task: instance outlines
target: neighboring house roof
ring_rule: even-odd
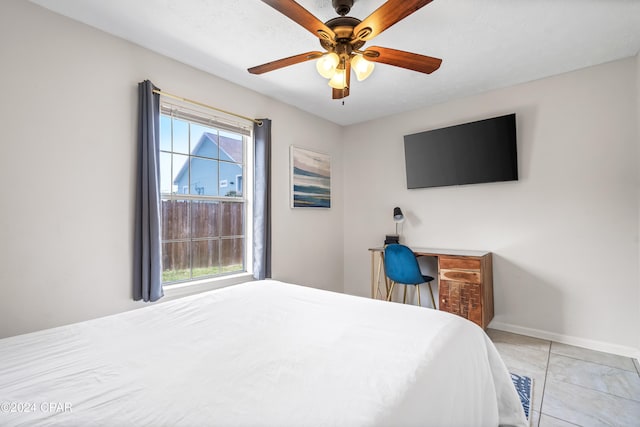
[[[225,161],[240,163],[242,162],[242,145],[238,144],[238,140],[215,134],[204,132],[200,139],[192,151],[192,155],[200,156],[202,151],[206,149],[207,145],[204,143],[209,142],[217,148],[219,147],[219,159]],[[188,162],[185,162],[176,176],[172,184],[178,184],[182,178],[184,174],[188,172]],[[203,157],[210,157],[212,156],[206,155]]]

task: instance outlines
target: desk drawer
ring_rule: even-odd
[[[439,308],[444,311],[458,315],[471,321],[484,328],[490,319],[485,318],[481,285],[443,280],[440,281],[439,296],[440,301]]]
[[[445,280],[468,283],[477,284],[481,284],[481,275],[479,271],[472,271],[456,270],[444,269],[440,268],[440,280]]]
[[[444,270],[454,269],[471,270],[477,270],[479,271],[481,267],[481,263],[480,259],[475,259],[466,257],[462,258],[449,257],[441,256],[439,261],[440,263],[440,268]]]

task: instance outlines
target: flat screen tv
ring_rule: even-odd
[[[404,136],[407,189],[518,180],[515,113],[503,116],[487,119]]]

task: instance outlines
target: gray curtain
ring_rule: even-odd
[[[152,91],[157,88],[149,81],[140,82],[138,87],[139,97],[139,117],[137,142],[138,146],[135,219],[134,258],[134,283],[133,294],[134,300],[155,301],[163,297],[162,280],[162,264],[160,238],[160,181],[159,150],[160,96]]]
[[[254,194],[254,219],[253,274],[254,278],[260,280],[271,277],[271,190],[270,186],[271,176],[271,119],[258,119],[262,124],[254,124],[254,167],[255,171]]]

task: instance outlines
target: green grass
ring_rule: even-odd
[[[204,267],[196,268],[192,269],[192,278],[195,279],[231,273],[244,271],[242,264],[233,264],[235,265]],[[176,270],[164,270],[162,274],[162,279],[164,284],[170,284],[170,283],[183,281],[191,279],[189,269],[180,269]]]

